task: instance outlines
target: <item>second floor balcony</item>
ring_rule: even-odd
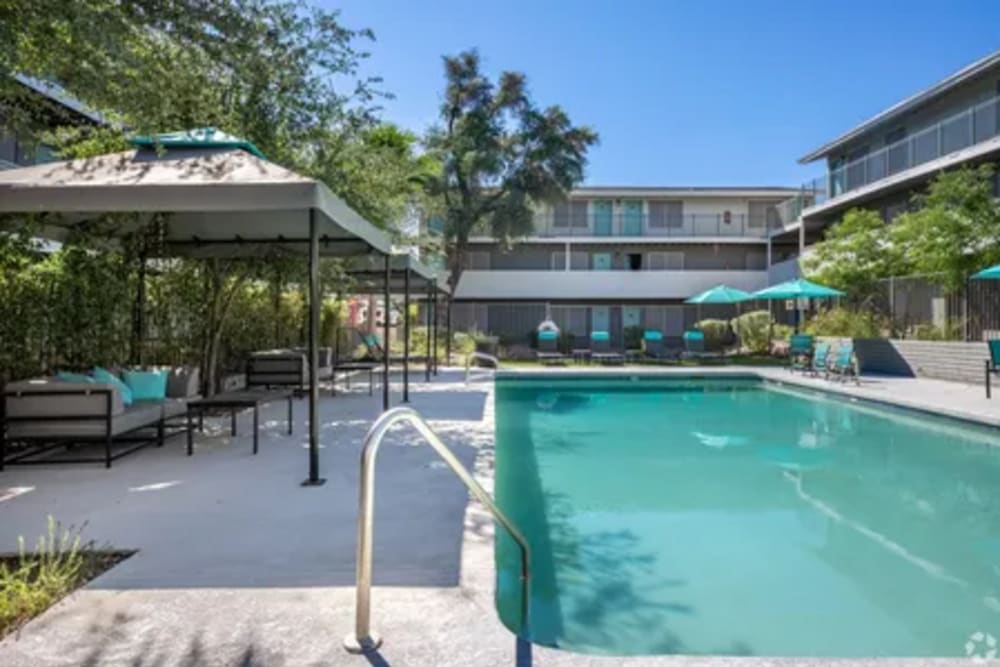
[[[846,200],[855,196],[862,196],[865,190],[878,189],[880,181],[888,184],[898,179],[907,179],[910,171],[921,172],[920,167],[947,168],[966,159],[967,148],[991,148],[985,143],[1000,137],[1000,97],[994,97],[986,101],[972,105],[908,136],[859,158],[836,166],[822,176],[803,185],[799,194],[778,205],[782,219],[794,220],[801,216],[803,210],[840,199]]]
[[[697,213],[656,216],[645,214],[591,213],[575,215],[557,215],[550,213],[536,215],[533,237],[548,238],[570,237],[577,238],[747,238],[764,239],[769,231],[781,227],[779,220],[775,215],[750,216],[745,213]]]

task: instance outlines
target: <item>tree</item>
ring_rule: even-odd
[[[368,221],[391,232],[406,214],[409,206],[424,196],[420,184],[440,170],[440,166],[431,156],[417,153],[418,136],[389,123],[384,122],[345,138],[335,151],[328,151],[326,146],[321,146],[321,153],[315,157],[312,175],[323,180],[343,197],[347,204]]]
[[[583,177],[588,148],[597,142],[597,134],[586,126],[574,126],[565,112],[556,105],[540,110],[530,99],[524,74],[503,71],[494,85],[480,70],[480,58],[475,50],[444,58],[446,84],[439,125],[429,131],[425,140],[428,152],[441,163],[441,172],[423,182],[430,196],[440,197],[444,222],[444,241],[450,273],[449,284],[453,292],[460,278],[469,237],[473,230],[481,229],[503,243],[532,231],[534,206],[561,200]]]
[[[926,193],[915,195],[913,199],[915,210],[904,214],[895,220],[891,228],[891,240],[906,257],[916,271],[939,283],[947,293],[961,292],[969,276],[979,269],[1000,262],[1000,206],[993,194],[992,178],[994,173],[993,165],[983,165],[976,168],[965,167],[951,172],[943,172],[931,182]]]
[[[803,262],[805,271],[818,282],[843,290],[856,300],[865,300],[877,292],[878,281],[905,272],[903,255],[898,247],[892,243],[889,237],[889,227],[877,212],[866,209],[856,208],[848,211],[839,222],[828,229],[823,240],[814,245],[812,254]]]

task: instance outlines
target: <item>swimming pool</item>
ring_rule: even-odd
[[[500,505],[525,534],[533,549],[529,628],[520,627],[519,559],[514,541],[497,531],[497,608],[506,626],[537,643],[593,654],[717,654],[807,656],[965,656],[970,637],[1000,636],[1000,451],[995,430],[877,405],[798,391],[750,377],[695,378],[499,377],[496,383],[496,494]],[[987,650],[973,640],[973,651]]]

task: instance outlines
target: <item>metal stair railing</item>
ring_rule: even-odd
[[[371,628],[371,599],[375,466],[378,450],[388,430],[398,422],[408,422],[428,443],[475,496],[512,537],[519,547],[521,556],[521,627],[527,629],[529,625],[530,587],[530,548],[524,536],[499,508],[491,496],[480,486],[452,452],[433,431],[420,414],[411,408],[399,407],[383,413],[370,428],[365,438],[361,458],[358,528],[355,631],[345,638],[344,646],[350,653],[365,653],[377,650],[383,641]]]

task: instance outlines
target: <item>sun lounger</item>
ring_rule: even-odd
[[[814,337],[809,334],[793,334],[789,341],[789,364],[788,369],[791,371],[799,370],[804,372],[810,370],[813,355],[814,341]]]
[[[851,376],[856,384],[860,384],[860,380],[854,353],[853,343],[847,342],[839,345],[833,356],[833,363],[829,364],[828,375],[830,379],[835,378],[844,383]]]
[[[566,357],[558,350],[559,332],[552,330],[542,330],[537,333],[537,347],[536,354],[537,358],[541,363],[546,365],[561,364],[566,362]]]
[[[591,333],[591,346],[592,352],[591,357],[593,361],[603,364],[624,364],[625,358],[623,354],[611,350],[610,341],[610,334],[605,331],[595,331]]]

